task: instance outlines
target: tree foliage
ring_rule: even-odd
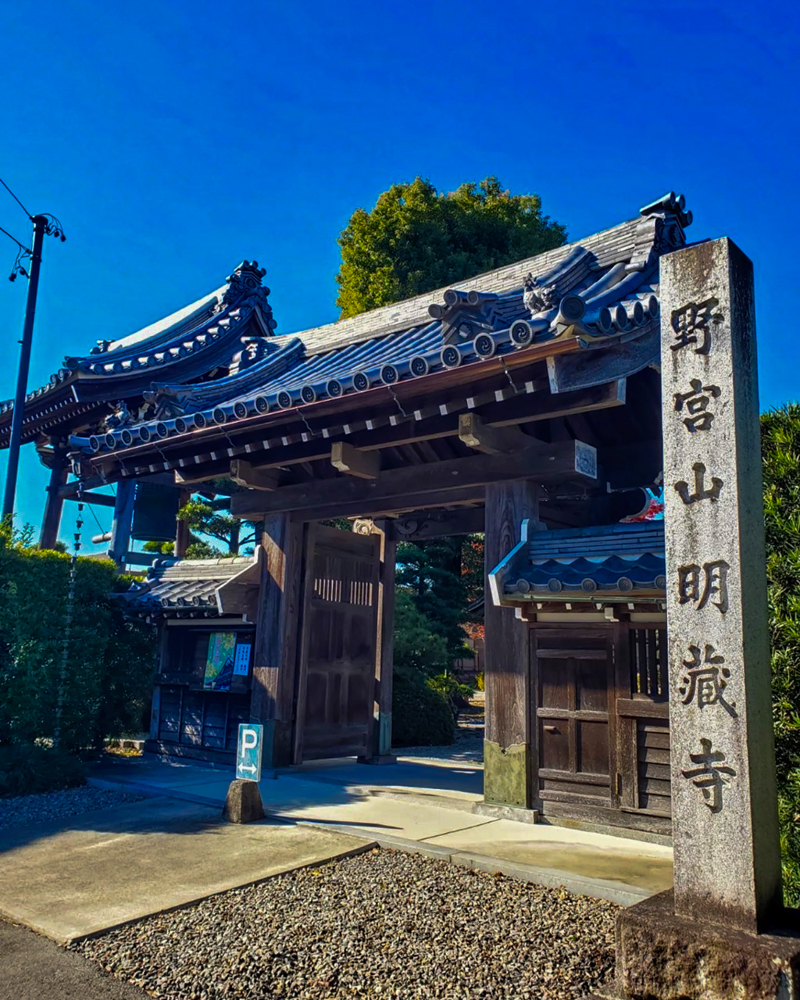
[[[466,619],[467,591],[462,571],[462,547],[464,536],[438,538],[415,543],[405,542],[398,545],[396,582],[411,594],[415,607],[428,621],[432,630],[444,639],[448,663],[460,656],[464,648],[465,635],[461,626]]]
[[[800,906],[800,404],[793,403],[762,416],[762,444],[770,633],[772,652],[773,707],[778,774],[785,903]]]
[[[410,591],[399,589],[396,594],[394,633],[394,668],[402,670],[414,670],[425,676],[431,677],[445,670],[448,665],[448,655],[447,644],[443,636],[434,630],[432,623],[426,615],[418,609]]]
[[[131,578],[119,577],[111,561],[83,558],[78,560],[74,609],[68,653],[61,728],[62,746],[67,749],[99,745],[106,736],[139,730],[151,691],[155,650],[154,628],[127,620],[119,603],[112,599],[112,593],[127,588]],[[0,744],[28,743],[53,737],[65,631],[70,567],[70,556],[31,547],[29,538],[13,534],[8,520],[0,528],[0,691]]]
[[[565,227],[542,215],[539,195],[511,195],[494,176],[477,183],[463,183],[455,192],[441,193],[427,180],[417,177],[412,183],[395,184],[380,196],[371,212],[358,208],[339,237],[342,261],[337,280],[339,291],[337,302],[343,318],[429,291],[562,245],[567,237]]]

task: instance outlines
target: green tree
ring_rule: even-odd
[[[427,180],[417,177],[413,182],[394,185],[380,196],[373,210],[356,209],[339,238],[342,260],[337,279],[339,290],[337,302],[343,318],[429,291],[562,245],[566,239],[565,227],[542,215],[539,195],[511,195],[494,176],[478,183],[463,183],[455,192],[441,193]]]
[[[768,590],[772,663],[773,706],[778,774],[785,903],[794,906],[800,905],[800,404],[793,403],[761,416]]]
[[[397,583],[411,594],[416,608],[428,621],[432,630],[444,639],[448,664],[463,652],[465,635],[461,626],[466,619],[467,592],[462,571],[462,547],[464,540],[462,536],[437,538],[416,543],[400,543],[397,553]]]
[[[427,616],[418,609],[410,592],[406,590],[397,590],[396,597],[394,632],[394,668],[402,670],[413,670],[430,677],[446,669],[448,662],[447,644],[443,636],[436,632]]]

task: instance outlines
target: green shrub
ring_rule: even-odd
[[[475,689],[471,685],[460,683],[452,674],[442,673],[428,680],[428,685],[446,700],[453,714],[454,719],[457,720],[459,713],[467,707]]]
[[[85,784],[85,767],[80,759],[64,750],[36,745],[18,745],[0,747],[0,797],[25,795],[59,790]]]
[[[485,676],[484,672],[481,672],[476,675],[475,684],[476,682],[476,689],[479,691],[485,691]]]
[[[426,683],[425,677],[417,671],[400,668],[394,672],[392,722],[392,742],[394,746],[432,746],[452,744],[455,738],[455,723],[453,714],[446,699]]]
[[[104,738],[140,728],[142,714],[151,692],[155,652],[154,628],[126,620],[121,605],[111,597],[114,592],[125,589],[130,582],[118,575],[112,562],[81,558],[77,564],[75,598],[63,689],[64,699],[60,723],[62,748],[69,749],[102,745]],[[31,548],[24,536],[13,535],[7,522],[0,527],[0,745],[52,740],[56,726],[56,708],[61,679],[71,558],[64,554]]]

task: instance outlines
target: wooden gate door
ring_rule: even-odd
[[[368,754],[371,743],[377,647],[377,602],[380,561],[379,536],[361,535],[311,523],[308,530],[299,678],[295,761]]]
[[[611,705],[615,691],[613,677],[613,646],[608,630],[592,630],[575,626],[568,629],[535,629],[531,630],[532,658],[537,695],[535,711],[539,747],[538,798],[547,801],[610,807],[615,797],[611,776],[614,772],[612,757],[615,741],[610,730],[615,721]]]

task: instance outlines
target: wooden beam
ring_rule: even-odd
[[[188,486],[210,482],[214,479],[225,475],[226,469],[222,468],[217,472],[212,472],[205,470],[193,472],[189,470],[185,471],[177,469],[174,470],[174,481],[177,486]]]
[[[321,509],[339,508],[353,514],[428,506],[424,498],[426,494],[441,494],[456,490],[478,490],[488,484],[526,479],[540,482],[567,479],[596,484],[596,450],[576,440],[554,444],[540,444],[513,455],[482,455],[444,461],[429,465],[387,470],[376,480],[364,481],[348,477],[338,480],[312,482],[283,487],[270,494],[244,493],[231,498],[231,514],[245,518],[278,512],[310,512],[316,518],[324,515],[313,513]],[[422,498],[420,502],[406,503],[410,496]]]
[[[233,459],[230,464],[230,478],[239,485],[251,489],[266,491],[272,491],[277,489],[280,474],[277,470],[254,467],[251,463],[243,459]]]
[[[463,413],[459,415],[458,437],[468,447],[485,454],[507,454],[532,447],[536,441],[515,426],[500,428],[486,424],[478,413]]]
[[[181,559],[185,558],[187,549],[190,541],[190,531],[188,522],[182,519],[176,517],[176,531],[174,549],[174,554],[176,558]],[[191,500],[191,490],[184,490],[180,492],[179,503],[179,510]]]
[[[381,460],[379,451],[365,452],[344,441],[333,442],[331,453],[331,464],[341,472],[361,479],[376,480],[380,472]]]
[[[86,491],[81,494],[68,494],[63,498],[96,505],[111,507],[115,507],[115,496],[111,494],[103,494]]]
[[[482,507],[476,506],[453,510],[427,510],[413,511],[386,523],[390,536],[398,541],[411,541],[473,533],[483,531],[484,527],[484,511]]]

